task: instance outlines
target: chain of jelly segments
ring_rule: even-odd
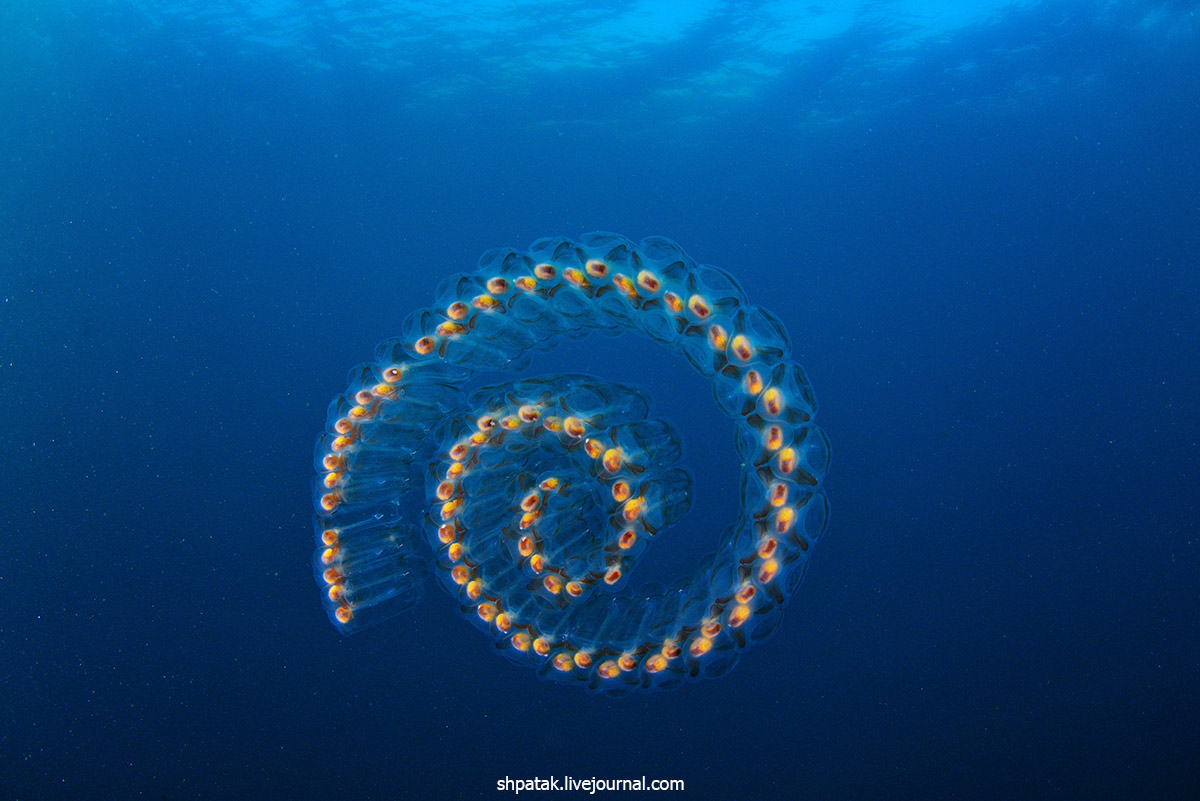
[[[654,237],[637,245],[614,234],[592,234],[579,240],[541,239],[527,251],[501,250],[486,253],[475,273],[453,276],[441,285],[436,304],[407,318],[403,337],[380,344],[374,362],[354,369],[347,392],[331,404],[328,430],[317,446],[317,571],[333,624],[347,633],[417,603],[427,568],[414,518],[437,553],[437,573],[472,622],[491,635],[508,658],[533,666],[545,677],[579,682],[594,690],[611,693],[674,686],[689,677],[721,675],[734,665],[744,647],[771,634],[807,567],[809,548],[827,528],[828,508],[821,485],[829,460],[828,441],[812,421],[816,400],[778,317],[747,302],[734,278],[714,267],[696,264],[671,241]],[[716,401],[734,421],[736,446],[742,461],[741,510],[718,550],[686,581],[634,598],[623,592],[628,570],[654,533],[687,511],[691,477],[674,464],[680,453],[677,436],[665,422],[648,418],[649,403],[638,391],[577,375],[528,379],[477,391],[464,406],[460,391],[474,371],[524,368],[532,352],[592,330],[639,332],[677,351],[713,382]],[[425,512],[414,515],[404,501],[425,485]]]

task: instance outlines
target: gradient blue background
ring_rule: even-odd
[[[5,2],[0,19],[0,465],[7,484],[0,515],[0,798],[493,798],[503,776],[682,777],[689,799],[902,798],[1200,798],[1200,568],[1197,526],[1200,359],[1200,9],[1195,2],[851,3],[143,3]],[[497,657],[437,588],[414,613],[345,640],[326,623],[310,573],[310,450],[342,378],[452,271],[470,268],[482,250],[593,230],[673,237],[698,259],[725,267],[786,322],[815,385],[834,450],[831,527],[779,633],[723,680],[614,701],[543,682]],[[731,427],[683,362],[633,338],[574,342],[537,365],[641,382],[684,433],[698,488],[696,509],[646,556],[647,579],[684,575],[713,545],[737,498]]]

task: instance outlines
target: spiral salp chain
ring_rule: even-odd
[[[596,233],[575,240],[542,238],[525,251],[504,249],[487,252],[474,273],[453,275],[441,284],[434,305],[409,315],[398,338],[380,343],[374,360],[351,371],[348,390],[331,404],[326,432],[317,443],[315,492],[318,579],[332,623],[347,634],[419,602],[430,565],[470,619],[513,661],[534,667],[539,675],[611,694],[675,686],[690,677],[715,677],[730,670],[745,647],[774,633],[829,518],[822,482],[829,463],[829,442],[813,421],[817,401],[780,320],[768,310],[749,304],[736,280],[721,269],[695,263],[673,241],[655,237],[636,244],[616,234]],[[520,370],[562,338],[592,332],[638,332],[679,353],[713,384],[715,401],[734,422],[736,448],[742,462],[739,512],[714,553],[689,576],[666,588],[629,589],[629,574],[649,542],[690,507],[691,476],[679,462],[682,439],[667,421],[652,417],[645,393],[586,375],[540,376],[464,393],[475,371]]]

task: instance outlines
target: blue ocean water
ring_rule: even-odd
[[[0,466],[9,478],[0,569],[0,798],[496,798],[503,778],[683,779],[682,798],[1200,798],[1200,548],[1197,507],[1200,371],[1200,6],[1194,2],[625,2],[16,2],[0,8],[0,397],[7,426]],[[724,267],[785,323],[822,404],[818,419],[833,443],[832,523],[777,633],[722,679],[614,700],[544,681],[500,658],[437,588],[409,613],[344,639],[329,626],[311,576],[312,445],[347,371],[485,250],[596,230],[674,238],[696,259]],[[575,340],[538,359],[535,372],[572,371],[645,386],[682,435],[696,487],[692,511],[648,552],[638,580],[667,580],[690,573],[738,510],[738,454],[706,382],[672,353],[629,336]]]

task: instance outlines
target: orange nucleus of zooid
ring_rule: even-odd
[[[563,276],[566,281],[572,285],[580,288],[590,286],[585,273],[577,268],[568,268],[563,271]]]
[[[553,659],[553,666],[561,672],[569,672],[574,667],[575,663],[570,654],[563,652],[559,652]]]
[[[588,275],[598,278],[602,278],[606,276],[608,272],[608,265],[603,261],[595,259],[587,260],[585,268]]]
[[[744,383],[745,391],[752,396],[756,396],[762,391],[764,384],[760,373],[755,370],[748,370],[745,376]]]
[[[689,652],[692,657],[698,658],[706,654],[712,649],[713,641],[706,637],[698,637],[693,639],[689,646]]]
[[[761,400],[764,412],[769,416],[777,417],[781,414],[784,406],[782,395],[779,389],[775,387],[771,387],[764,392]]]
[[[774,559],[767,559],[761,564],[757,577],[758,581],[763,584],[768,584],[775,578],[778,573],[779,567],[778,561]]]
[[[623,457],[622,453],[619,449],[611,448],[604,452],[602,462],[604,467],[608,472],[615,473],[619,471],[623,464]]]
[[[546,590],[552,594],[558,594],[562,591],[563,585],[561,578],[553,574],[547,574],[543,580],[543,585]]]
[[[797,454],[794,448],[789,447],[781,450],[777,457],[777,464],[779,472],[786,474],[790,474],[795,469],[797,460]]]
[[[349,606],[343,605],[338,607],[335,613],[335,617],[341,624],[346,625],[353,619],[354,615],[352,610]]]
[[[470,580],[471,572],[469,568],[464,565],[459,564],[452,569],[450,574],[453,581],[460,586],[467,584]]]
[[[637,282],[640,287],[645,290],[652,293],[657,292],[661,287],[661,282],[658,276],[652,272],[647,270],[640,270],[637,275]]]
[[[729,624],[733,628],[738,628],[744,624],[749,618],[751,614],[750,607],[744,604],[739,604],[730,611],[728,620]]]
[[[613,660],[607,660],[597,665],[597,675],[604,679],[609,679],[617,677],[620,671],[617,661]]]
[[[751,360],[753,356],[753,347],[748,338],[743,334],[738,334],[733,337],[731,344],[731,350],[734,356],[739,360],[743,362],[747,362]]]
[[[553,265],[546,263],[535,265],[534,274],[539,280],[551,280],[556,274],[556,269]]]
[[[631,522],[637,519],[642,513],[646,503],[644,497],[640,497],[631,498],[625,502],[622,513],[624,518],[627,522]]]
[[[502,277],[493,277],[488,280],[486,286],[488,291],[494,295],[502,295],[507,292],[508,282]]]
[[[775,529],[779,534],[787,533],[794,525],[796,514],[795,510],[791,507],[783,507],[778,510],[775,519]]]
[[[611,488],[611,494],[615,501],[620,502],[624,502],[630,498],[631,492],[631,486],[625,481],[619,480],[614,482]]]
[[[783,446],[783,430],[778,426],[770,426],[767,430],[764,440],[766,447],[772,451],[777,450]]]
[[[486,294],[482,294],[473,298],[472,305],[477,309],[484,311],[489,311],[497,308],[501,306],[501,301],[491,295]]]

